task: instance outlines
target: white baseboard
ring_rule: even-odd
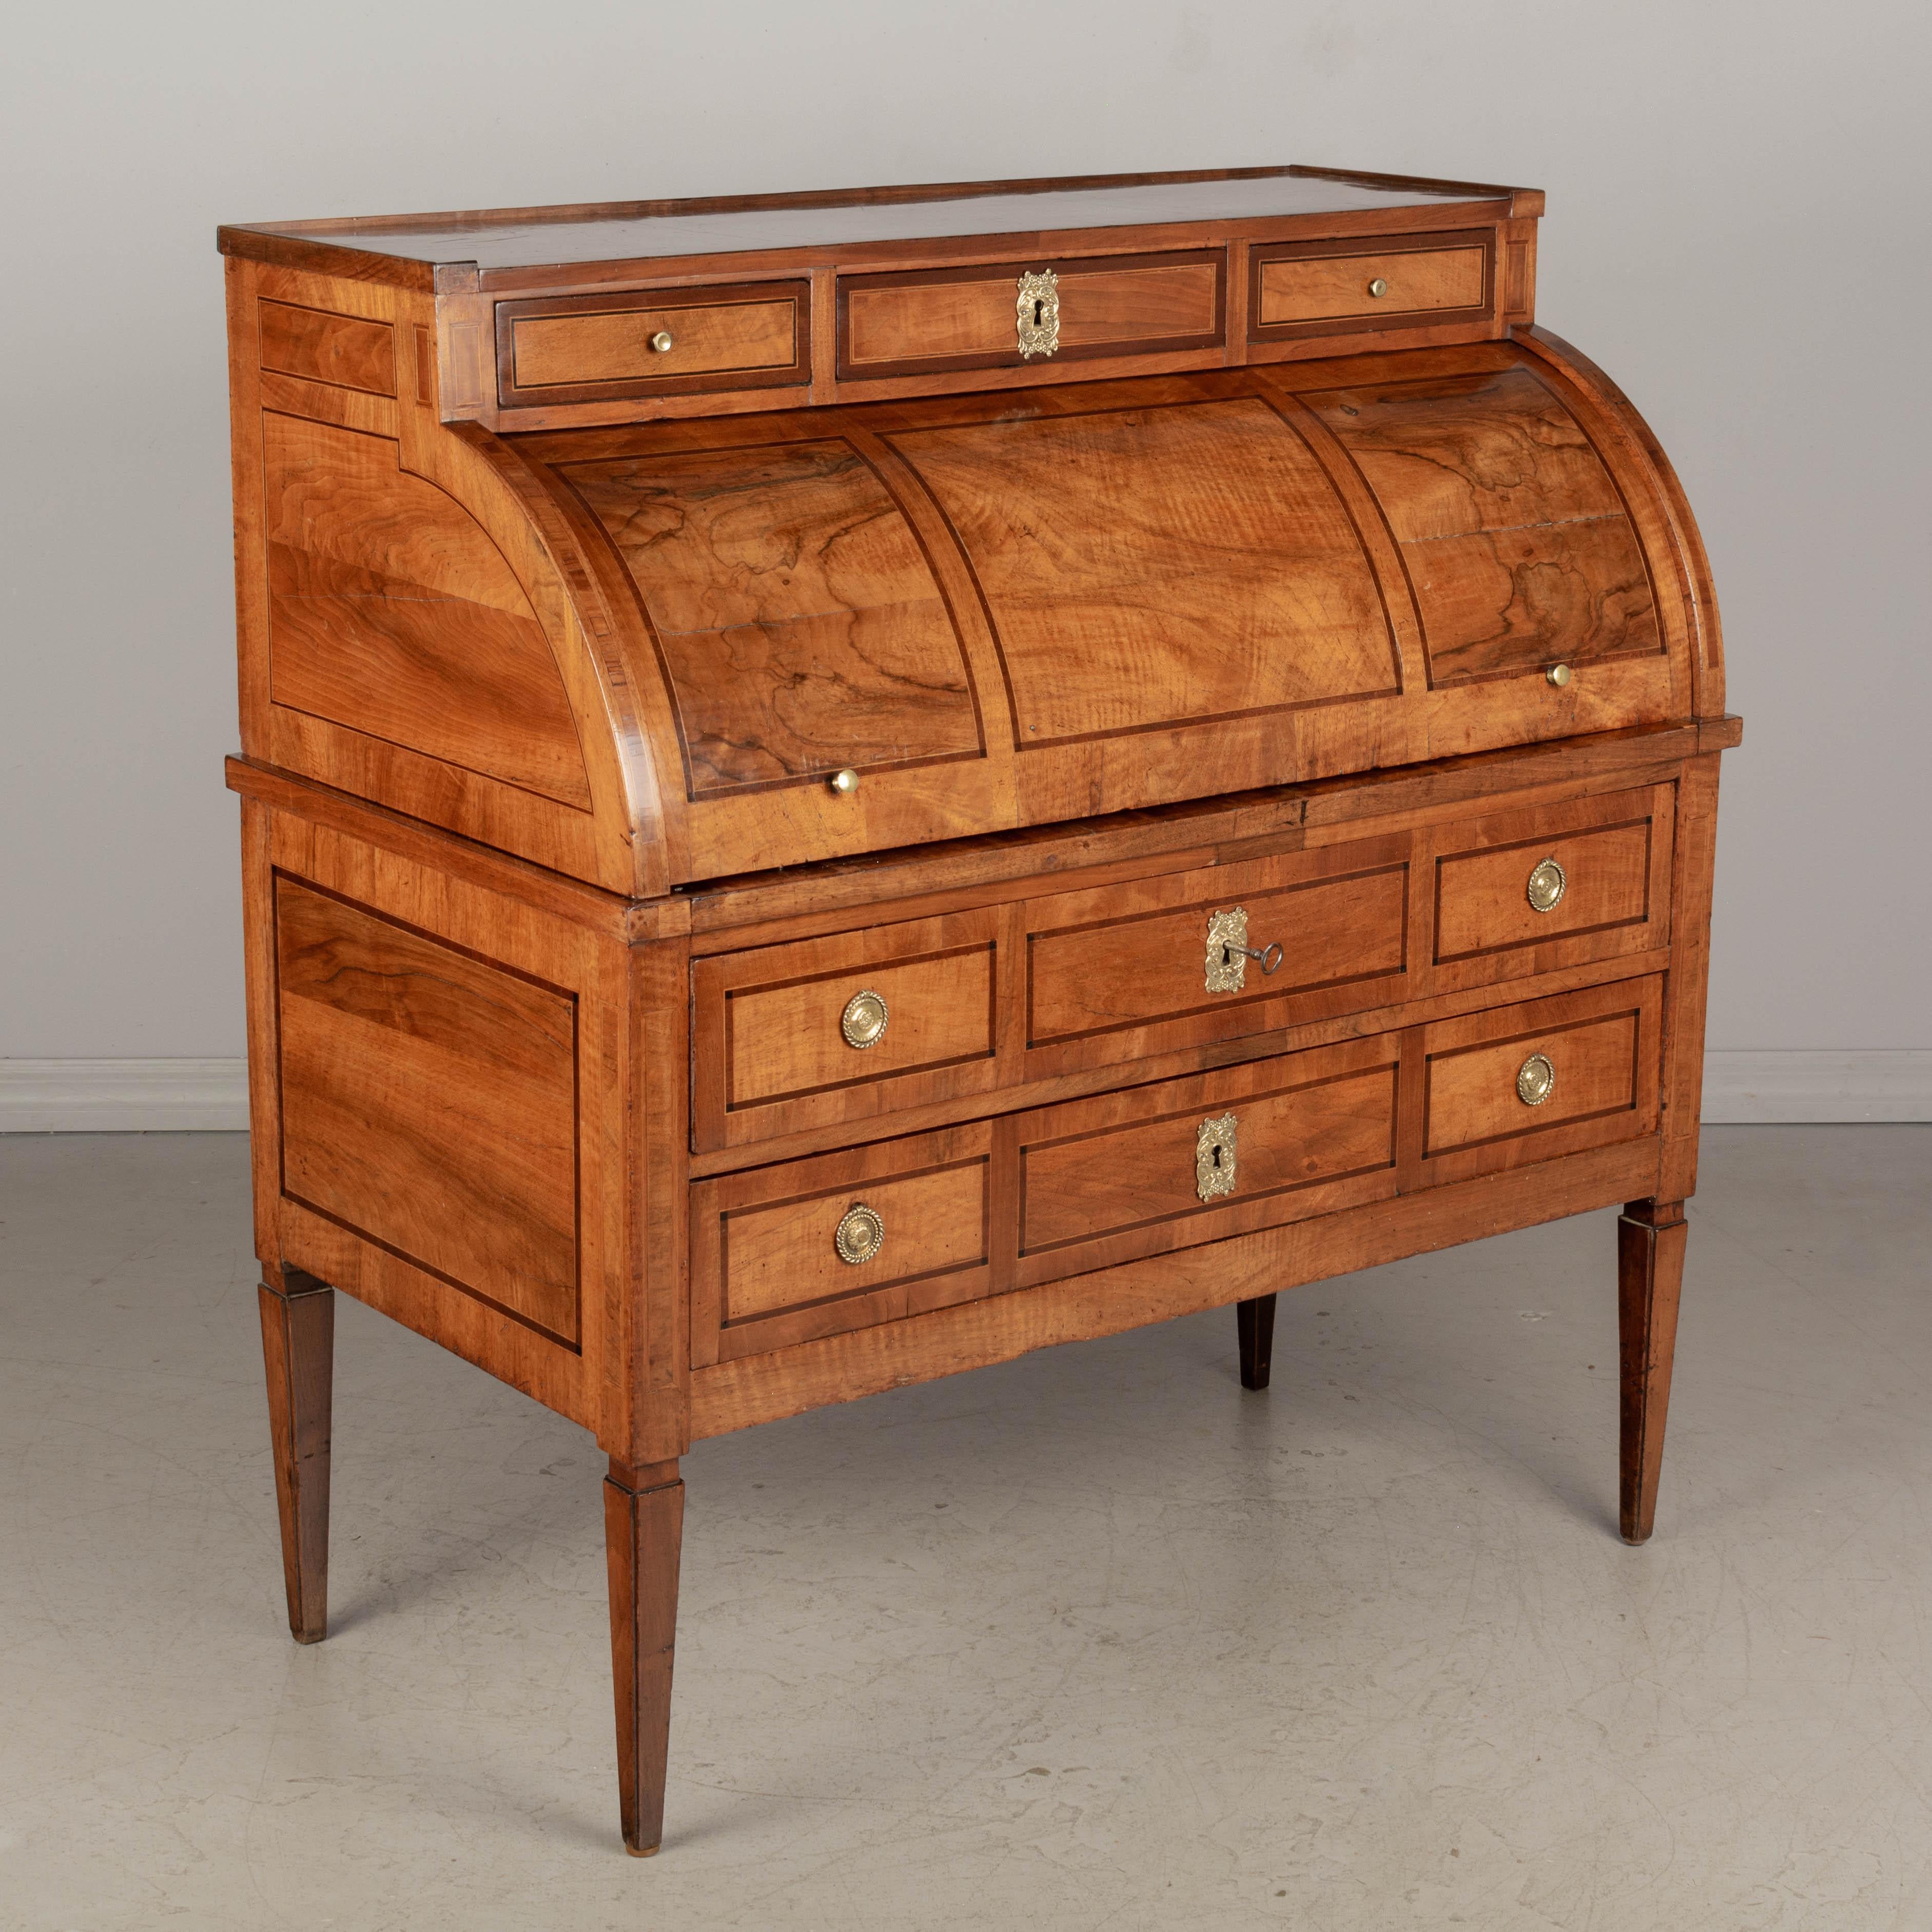
[[[1702,1118],[1708,1124],[1932,1122],[1932,1049],[1714,1051],[1706,1056]]]
[[[0,1060],[0,1132],[246,1130],[248,1124],[246,1060],[240,1057],[221,1058]]]
[[[248,1119],[245,1060],[236,1058],[0,1060],[0,1132],[245,1131]],[[1714,1051],[1705,1064],[1704,1119],[1713,1124],[1932,1120],[1932,1050],[1808,1051]]]

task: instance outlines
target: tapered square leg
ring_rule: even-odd
[[[312,1277],[290,1269],[279,1289],[264,1282],[259,1291],[268,1401],[290,1630],[299,1643],[319,1642],[326,1631],[334,1290]]]
[[[660,1844],[664,1796],[684,1492],[675,1460],[632,1469],[614,1457],[604,1487],[622,1826],[626,1847],[634,1856],[650,1856]]]
[[[1620,1532],[1625,1540],[1636,1545],[1646,1540],[1652,1532],[1671,1381],[1682,1280],[1688,1233],[1682,1202],[1640,1201],[1628,1204],[1618,1224],[1619,1320],[1621,1384]]]
[[[1241,1386],[1252,1391],[1266,1389],[1270,1380],[1272,1340],[1276,1311],[1276,1295],[1270,1294],[1238,1302],[1236,1306]]]

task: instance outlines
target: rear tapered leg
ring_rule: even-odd
[[[262,1284],[260,1304],[272,1439],[290,1630],[299,1643],[319,1642],[326,1632],[334,1291],[299,1270],[287,1270],[280,1288]]]
[[[1626,1541],[1640,1544],[1651,1535],[1654,1522],[1671,1378],[1688,1230],[1682,1202],[1639,1201],[1627,1204],[1618,1224],[1619,1324],[1621,1381],[1620,1530]]]
[[[1241,1384],[1252,1391],[1267,1388],[1270,1378],[1272,1340],[1276,1309],[1276,1295],[1270,1294],[1237,1303],[1236,1306]]]
[[[634,1856],[655,1853],[662,1840],[684,1491],[675,1460],[633,1468],[613,1456],[604,1489],[622,1825],[626,1848]]]

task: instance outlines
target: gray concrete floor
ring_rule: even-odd
[[[1486,1928],[1486,1932],[1881,1932],[1932,1926],[1931,1128],[1713,1130],[1693,1231],[1658,1537],[1640,1552],[1616,1538],[1613,1223],[1600,1214],[1284,1297],[1269,1395],[1239,1390],[1230,1313],[1195,1318],[701,1444],[692,1453],[664,1852],[632,1862],[616,1838],[598,1455],[584,1433],[345,1298],[338,1304],[332,1637],[302,1650],[285,1635],[239,1136],[15,1137],[0,1154],[0,1927],[52,1932],[147,1928]]]

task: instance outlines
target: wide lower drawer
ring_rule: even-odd
[[[1215,1073],[1126,1090],[1022,1115],[1015,1124],[1018,1285],[1022,1286],[1387,1197],[1396,1192],[1399,1035],[1390,1034],[1341,1046],[1270,1058]]]
[[[1654,1133],[1658,1126],[1661,1059],[1662,978],[1654,974],[1442,1022],[1420,1030],[1420,1145],[1412,1184],[1430,1185],[1531,1163]]]

